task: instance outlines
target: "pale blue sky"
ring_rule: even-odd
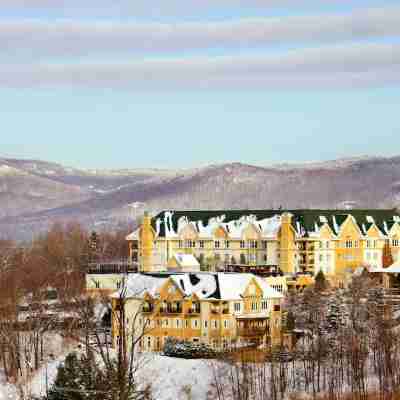
[[[232,161],[261,164],[320,160],[363,155],[399,155],[400,143],[400,8],[398,1],[248,0],[244,8],[240,0],[153,0],[151,9],[145,0],[86,1],[84,9],[76,0],[0,0],[0,74],[1,156],[35,158],[61,162],[76,167],[126,168],[131,167],[190,167]]]

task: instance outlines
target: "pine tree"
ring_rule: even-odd
[[[322,270],[321,271],[320,269],[315,278],[315,290],[319,292],[321,292],[327,289],[328,285],[324,274]]]
[[[295,328],[295,319],[294,315],[292,311],[288,311],[287,315],[286,316],[286,328],[288,332],[292,332]]]

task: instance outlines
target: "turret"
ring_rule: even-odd
[[[295,246],[295,236],[294,231],[292,227],[292,214],[288,213],[283,213],[281,217],[280,245],[280,267],[283,273],[287,274],[295,272],[295,263],[294,256],[296,247]]]
[[[281,346],[282,342],[282,318],[281,305],[279,304],[273,304],[271,313],[270,322],[271,345],[274,348]]]
[[[141,272],[152,272],[152,258],[154,243],[154,231],[151,225],[151,217],[147,211],[144,214],[142,224],[140,230],[140,252],[141,256],[140,261],[140,265],[139,267]]]

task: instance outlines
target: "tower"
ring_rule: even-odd
[[[152,272],[152,257],[154,245],[154,240],[155,234],[153,229],[151,225],[151,217],[146,210],[143,217],[143,221],[140,230],[140,256],[141,254],[139,269],[142,272]]]
[[[271,312],[270,323],[271,346],[274,348],[281,346],[282,342],[282,318],[281,305],[279,304],[274,304]]]
[[[288,213],[283,213],[281,216],[280,246],[280,267],[283,273],[288,274],[295,272],[295,264],[294,260],[295,248],[295,234],[291,224],[292,224],[292,214]]]

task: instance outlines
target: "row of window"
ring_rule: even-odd
[[[244,249],[245,248],[255,249],[259,248],[259,242],[256,240],[248,240],[250,241],[240,240],[240,248]],[[228,249],[231,248],[231,241],[227,240],[222,241],[220,240],[214,240],[214,248],[217,249],[224,248]],[[182,240],[179,241],[179,248],[196,248],[197,242],[194,240],[189,239],[184,241]],[[346,240],[342,245],[342,247],[349,248],[359,248],[359,240]],[[378,248],[378,240],[366,240],[366,248]],[[330,249],[330,241],[319,241],[319,249]],[[202,249],[205,248],[205,240],[198,240],[198,247]],[[393,247],[399,247],[399,239],[393,239],[391,243]],[[268,246],[266,240],[261,240],[261,248],[266,250]]]
[[[195,248],[198,243],[198,247],[202,249],[205,248],[205,240],[200,240],[197,242],[194,240],[189,239],[184,241],[180,240],[178,244],[179,248]],[[256,249],[260,246],[257,240],[248,240],[250,241],[240,240],[240,248],[245,248]],[[231,248],[231,241],[227,240],[222,241],[220,240],[214,240],[214,248],[217,249],[224,248],[228,249]],[[267,249],[267,240],[261,241],[261,246],[263,249]]]
[[[332,258],[331,254],[325,254],[327,255],[321,254],[319,256],[319,262],[325,262],[323,261],[330,262]]]
[[[100,281],[96,280],[93,280],[94,285],[96,289],[100,289],[101,285]],[[116,287],[117,289],[121,289],[122,285],[122,282],[121,281],[117,281],[116,283]]]
[[[179,329],[184,328],[201,329],[201,323],[199,319],[183,320],[178,318],[174,319],[170,318],[165,318],[158,320],[153,320],[147,319],[143,321],[146,325],[147,328],[154,328],[157,326],[162,328]],[[204,320],[203,323],[203,328],[208,330],[210,326],[212,330],[213,329],[219,329],[220,325],[220,320],[210,320],[212,321]],[[231,321],[227,319],[222,321],[222,326],[225,330],[231,328]]]

